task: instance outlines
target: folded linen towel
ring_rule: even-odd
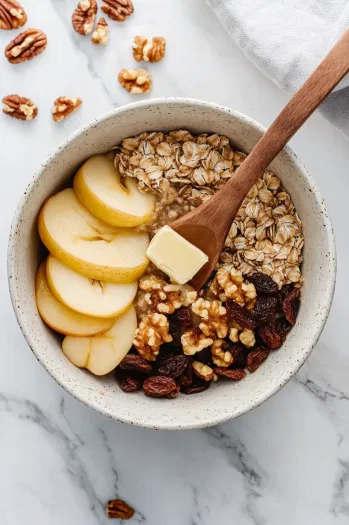
[[[290,93],[296,91],[349,26],[349,0],[206,0],[226,29],[246,55],[267,75],[280,86]],[[349,136],[349,75],[347,75],[335,90],[322,105],[320,110],[327,119]]]

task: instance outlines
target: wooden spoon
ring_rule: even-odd
[[[349,30],[347,30],[335,46],[289,102],[249,154],[232,178],[212,197],[196,209],[171,224],[173,229],[208,255],[209,260],[194,277],[191,283],[196,289],[200,289],[205,283],[214,269],[221,253],[231,225],[239,209],[244,198],[252,187],[263,174],[271,162],[314,111],[340,81],[349,72]]]

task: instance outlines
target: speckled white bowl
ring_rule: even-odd
[[[8,260],[9,287],[16,316],[24,336],[36,357],[58,383],[80,401],[106,415],[124,422],[157,429],[182,429],[206,427],[220,423],[243,414],[262,403],[279,390],[299,369],[311,352],[320,335],[329,312],[335,285],[336,263],[334,236],[326,208],[314,182],[291,149],[287,147],[271,165],[290,193],[304,225],[305,242],[303,271],[305,279],[301,307],[296,325],[279,351],[273,352],[257,372],[249,375],[241,382],[220,382],[204,393],[192,396],[179,395],[174,401],[148,398],[141,393],[125,394],[120,390],[112,374],[104,378],[98,378],[73,366],[61,352],[59,338],[41,321],[36,308],[34,292],[34,275],[39,262],[39,240],[37,232],[37,219],[40,208],[47,198],[64,186],[80,165],[91,155],[107,151],[125,137],[132,136],[144,131],[188,129],[196,133],[213,132],[228,136],[237,148],[247,152],[251,150],[264,131],[263,127],[251,119],[233,110],[210,103],[187,99],[159,99],[132,104],[109,112],[78,131],[63,143],[44,163],[29,185],[17,209],[10,234]]]

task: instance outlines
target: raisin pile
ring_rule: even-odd
[[[193,317],[189,307],[182,307],[173,314],[168,317],[172,342],[163,344],[155,362],[150,362],[138,355],[134,346],[116,370],[116,377],[123,392],[132,392],[143,389],[146,396],[173,399],[181,392],[187,395],[199,393],[208,389],[213,381],[224,379],[238,381],[246,377],[246,370],[253,374],[268,357],[271,351],[279,349],[285,341],[287,335],[295,324],[300,304],[300,289],[290,285],[285,285],[279,290],[275,282],[267,275],[255,272],[249,279],[255,286],[257,293],[256,302],[252,313],[229,298],[225,304],[227,321],[228,325],[254,331],[255,344],[250,348],[240,342],[234,343],[227,337],[224,341],[224,353],[229,352],[229,366],[218,366],[214,364],[210,346],[193,355],[184,355],[180,338],[184,332],[193,326]]]

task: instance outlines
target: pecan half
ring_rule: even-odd
[[[82,100],[79,98],[60,97],[55,100],[52,110],[52,117],[56,122],[60,122],[66,118],[73,112],[82,104]]]
[[[44,51],[47,45],[47,37],[42,31],[35,29],[28,29],[20,34],[13,40],[8,45],[5,50],[5,55],[9,62],[15,64],[30,60]]]
[[[7,30],[17,29],[18,28],[24,26],[27,20],[27,16],[25,11],[21,5],[15,0],[0,0],[0,29]]]
[[[102,11],[106,14],[113,20],[121,22],[125,21],[126,17],[131,15],[134,11],[133,4],[131,0],[102,0],[108,5],[102,7]]]
[[[18,95],[10,95],[3,98],[2,101],[4,105],[3,110],[4,113],[14,118],[22,120],[32,120],[36,117],[38,113],[38,109],[34,102],[29,99],[25,97],[21,97]]]
[[[136,61],[139,62],[143,60],[147,62],[158,62],[163,58],[165,54],[166,44],[166,40],[162,37],[157,37],[149,38],[142,36],[137,36],[134,38],[133,49],[133,55]]]
[[[72,23],[74,30],[78,33],[82,35],[86,35],[91,33],[93,29],[96,17],[98,7],[96,0],[82,0],[78,5],[74,12],[72,16]]]
[[[152,87],[152,78],[150,74],[147,70],[143,69],[123,69],[119,72],[118,79],[119,83],[131,94],[144,94],[150,92]]]
[[[94,31],[91,38],[91,42],[97,45],[105,45],[108,43],[109,39],[109,34],[110,32],[109,27],[105,19],[101,18],[98,22]]]
[[[125,520],[132,518],[134,514],[134,509],[125,502],[119,499],[109,500],[106,509],[106,513],[108,518],[115,518]]]

